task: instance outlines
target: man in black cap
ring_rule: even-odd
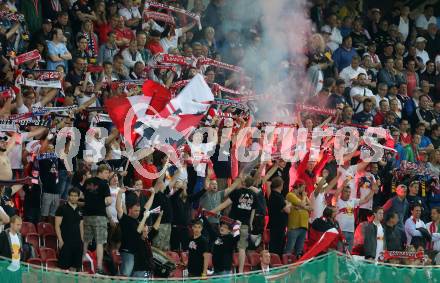
[[[51,33],[53,25],[53,23],[51,19],[44,19],[43,22],[41,29],[39,30],[34,34],[33,33],[32,40],[34,42],[43,42],[50,41],[51,39]]]

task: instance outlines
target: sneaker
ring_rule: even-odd
[[[107,275],[105,271],[102,269],[97,269],[96,272],[96,274],[103,275]]]

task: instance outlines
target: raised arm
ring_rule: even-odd
[[[154,200],[155,194],[155,190],[153,189],[151,189],[151,194],[148,200],[144,206],[145,211],[149,211],[150,210]]]
[[[124,213],[124,211],[122,203],[122,194],[126,192],[126,189],[122,188],[120,188],[117,194],[116,200],[116,204],[117,218],[120,219],[121,219]]]
[[[229,198],[228,197],[225,201],[218,206],[212,210],[211,211],[211,212],[216,213],[218,213],[227,207],[229,207],[232,203],[231,199]]]
[[[141,234],[145,226],[146,221],[150,214],[151,213],[147,210],[145,210],[141,221],[139,223],[137,229],[137,233]]]

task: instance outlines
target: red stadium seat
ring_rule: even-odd
[[[30,222],[23,222],[22,225],[21,230],[20,232],[23,237],[27,237],[25,236],[29,233],[32,233],[37,234],[37,231],[34,224]]]
[[[92,270],[91,262],[87,260],[84,260],[82,263],[82,271],[90,274],[93,274],[93,268]]]
[[[238,271],[239,263],[239,253],[234,253],[233,256],[233,266],[236,271]],[[252,271],[251,270],[251,266],[247,257],[245,257],[244,272]]]
[[[188,265],[188,252],[181,252],[180,256],[181,256],[182,263],[186,266]]]
[[[177,268],[170,274],[170,278],[183,278],[183,269],[181,268]]]
[[[46,268],[57,268],[58,266],[58,260],[55,258],[50,258],[46,260]]]
[[[118,272],[119,272],[122,261],[121,256],[118,250],[112,250],[112,258],[114,263],[117,268]]]
[[[44,222],[39,222],[37,225],[37,229],[38,233],[41,237],[45,235],[56,235],[56,233],[54,227],[53,228],[52,224]]]
[[[40,258],[41,258],[43,262],[45,262],[50,259],[56,259],[57,257],[55,250],[50,248],[44,247],[40,247],[39,251],[40,253]]]
[[[285,265],[290,264],[294,262],[294,256],[291,254],[283,254],[282,259],[282,263]]]
[[[43,236],[43,244],[44,246],[52,249],[56,251],[58,250],[58,243],[57,236],[55,235],[47,234]]]
[[[258,253],[254,252],[250,252],[248,255],[249,262],[252,267],[255,267],[259,265],[261,261],[260,260],[260,255]]]
[[[25,238],[25,241],[30,244],[32,245],[36,252],[38,252],[38,250],[40,247],[40,239],[38,234],[34,233],[28,233]]]
[[[42,266],[42,260],[39,258],[29,258],[27,261],[27,263],[34,265],[41,266]]]
[[[182,263],[179,255],[177,252],[169,251],[167,251],[166,254],[170,260],[171,259],[175,264],[180,264]]]
[[[282,265],[282,262],[278,254],[272,253],[270,253],[271,257],[271,264],[274,265]]]

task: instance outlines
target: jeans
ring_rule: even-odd
[[[291,253],[293,249],[295,251],[294,252],[297,257],[303,253],[304,244],[306,236],[307,230],[303,228],[297,228],[295,229],[288,230],[287,235],[287,244],[284,253]]]
[[[71,183],[71,178],[68,174],[68,171],[64,170],[60,170],[59,173],[59,181],[57,187],[58,185],[58,192],[63,200],[67,200],[68,193],[69,187]]]
[[[353,244],[354,238],[354,234],[355,233],[351,232],[342,231],[343,234],[347,242],[347,247],[350,252],[352,251]],[[338,247],[342,252],[346,252],[343,249],[342,244],[340,249],[339,247]]]
[[[134,254],[126,252],[122,252],[122,250],[120,253],[122,262],[121,265],[121,273],[123,276],[130,277],[132,274],[133,269],[134,265]]]

